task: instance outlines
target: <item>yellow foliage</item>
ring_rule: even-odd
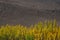
[[[57,25],[55,20],[53,23],[52,21],[48,21],[47,23],[47,21],[44,23],[40,22],[37,24],[33,25],[30,27],[28,27],[20,25],[16,25],[14,26],[10,25],[0,26],[0,40],[8,40],[6,39],[11,40],[60,40],[60,26]],[[52,26],[52,24],[53,24],[53,25]]]

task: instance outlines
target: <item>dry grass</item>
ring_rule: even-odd
[[[38,24],[32,25],[29,27],[24,26],[20,25],[10,26],[12,25],[4,25],[6,26],[2,25],[0,28],[0,40],[60,40],[60,25],[59,27],[54,19],[54,22],[50,21],[47,22],[46,20],[43,24],[43,22],[39,22]]]

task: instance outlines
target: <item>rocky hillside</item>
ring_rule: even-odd
[[[0,25],[5,24],[12,24],[10,25],[15,24],[17,24],[28,25],[36,23],[40,21],[43,21],[48,19],[49,20],[53,19],[51,20],[55,19],[53,18],[57,19],[58,23],[60,23],[60,5],[54,2],[50,3],[46,3],[48,2],[44,3],[40,2],[41,3],[37,2],[39,3],[35,2],[37,3],[33,2],[28,1],[30,2],[24,1],[20,0],[22,1],[18,0],[8,0],[10,1],[6,0],[7,1],[3,0],[0,0]]]

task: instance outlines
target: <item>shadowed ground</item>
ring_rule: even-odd
[[[40,3],[42,4],[38,3],[35,3],[31,2],[33,3],[23,2],[22,1],[20,2],[16,1],[18,2],[14,1],[16,2],[12,1],[8,2],[2,1],[0,1],[0,25],[9,24],[13,25],[18,24],[27,25],[28,26],[32,24],[38,23],[40,21],[50,20],[57,19],[57,22],[60,23],[60,8],[59,4],[55,3],[48,3],[50,4],[44,3]],[[33,5],[32,6],[32,4],[33,4]],[[37,6],[36,7],[36,5],[37,5]]]

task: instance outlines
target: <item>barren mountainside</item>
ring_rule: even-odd
[[[37,2],[33,0],[31,1],[32,0],[27,1],[29,0],[24,1],[26,0],[0,0],[0,25],[3,24],[19,24],[28,25],[36,23],[40,21],[43,21],[48,19],[49,20],[53,19],[51,20],[55,19],[53,18],[57,19],[58,23],[60,22],[60,5],[55,2],[49,2],[51,1],[47,2],[40,2],[42,1],[38,2]],[[39,1],[40,0],[38,0],[38,1]]]

